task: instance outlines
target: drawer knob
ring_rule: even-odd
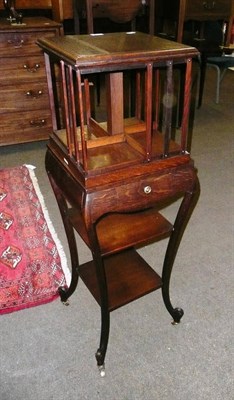
[[[39,70],[40,66],[40,65],[41,64],[38,63],[34,64],[34,65],[30,67],[28,64],[24,64],[24,70],[25,68],[28,72],[33,73],[37,72]]]
[[[25,40],[16,38],[12,40],[8,40],[8,44],[12,45],[14,48],[21,48],[23,46],[24,42],[24,41]]]
[[[152,190],[151,186],[145,186],[144,189],[144,193],[146,194],[150,194]]]

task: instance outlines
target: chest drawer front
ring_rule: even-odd
[[[49,110],[36,110],[23,113],[20,111],[13,113],[12,112],[9,118],[9,114],[2,114],[1,117],[0,142],[3,146],[4,144],[21,143],[45,139],[48,139],[50,133],[52,129],[52,124],[50,112]]]
[[[12,83],[16,80],[17,84],[21,81],[25,81],[28,82],[37,80],[42,79],[46,79],[45,70],[44,57],[39,55],[39,56],[24,57],[8,58],[0,58],[0,85],[8,85],[10,81]]]
[[[22,54],[27,55],[39,54],[39,53],[43,56],[42,52],[36,43],[37,39],[40,37],[52,37],[55,35],[55,31],[35,31],[33,32],[4,32],[0,34],[0,51],[1,57],[13,57],[22,56]]]
[[[232,0],[187,0],[186,5],[186,17],[195,17],[195,16],[203,18],[217,15],[220,19],[223,16],[229,16],[231,12],[231,4]]]
[[[1,91],[2,95],[0,98],[0,115],[5,113],[28,110],[34,110],[38,109],[49,108],[49,101],[48,97],[47,84],[45,80],[44,82],[34,83],[36,82],[30,83],[20,84],[16,86],[18,87],[13,86],[9,87],[7,86],[3,87]]]

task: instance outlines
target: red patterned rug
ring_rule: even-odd
[[[58,287],[66,285],[66,281],[70,279],[65,256],[48,215],[34,172],[34,167],[28,166],[21,166],[14,168],[9,168],[0,170],[0,314],[8,313],[49,302],[58,297]]]

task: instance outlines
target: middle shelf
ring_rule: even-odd
[[[130,213],[111,213],[104,216],[97,222],[96,227],[97,235],[102,256],[106,256],[123,250],[132,247],[148,243],[148,242],[158,240],[169,235],[173,228],[172,224],[168,221],[154,208],[144,210]],[[73,226],[87,245],[90,247],[87,231],[81,214],[78,209],[72,208],[69,211],[69,218]]]

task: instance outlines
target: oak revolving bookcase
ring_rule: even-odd
[[[98,35],[65,36],[58,38],[42,38],[37,43],[44,50],[53,126],[46,156],[46,169],[59,206],[68,240],[71,255],[72,277],[70,287],[60,289],[61,300],[65,302],[75,290],[80,276],[101,307],[101,331],[100,344],[96,354],[97,364],[104,375],[104,362],[108,343],[110,323],[110,312],[161,287],[164,304],[176,323],[183,317],[183,310],[172,306],[169,293],[169,285],[172,268],[181,237],[196,200],[199,186],[196,169],[187,149],[192,60],[197,54],[197,49],[138,32]],[[183,119],[177,142],[171,139],[172,106],[177,97],[174,83],[177,64],[184,64],[185,74]],[[163,238],[168,236],[169,240],[161,276],[157,274],[137,252],[135,247]],[[106,106],[101,121],[97,117],[91,100],[95,77],[99,72],[104,78],[103,95],[106,99]],[[91,250],[92,259],[79,266],[74,228]],[[181,196],[181,203],[174,223],[168,222],[161,213],[162,204],[175,201]],[[129,82],[130,90],[126,90]]]

